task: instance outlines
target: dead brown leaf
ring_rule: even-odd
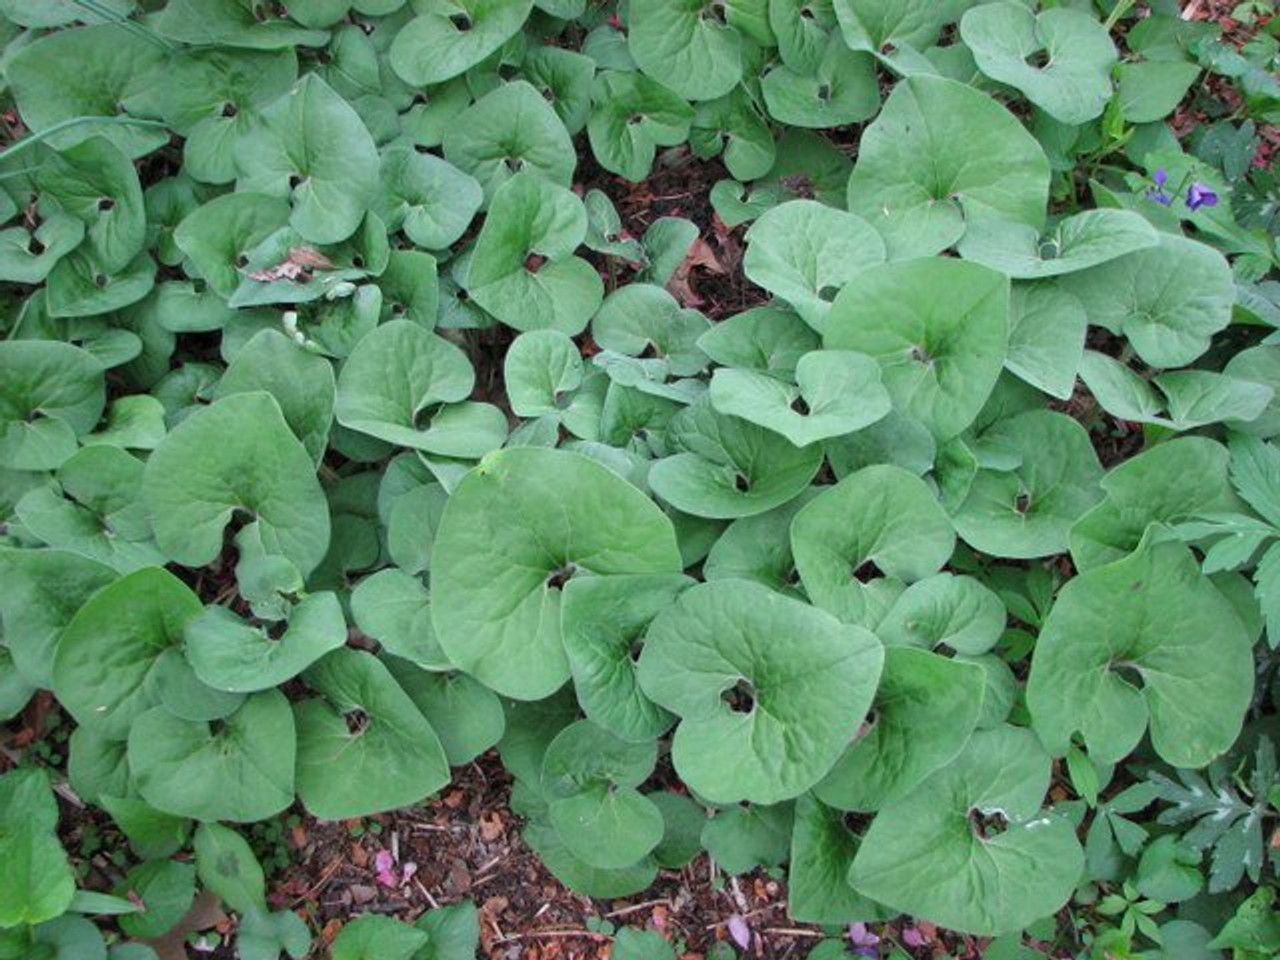
[[[280,263],[268,268],[247,273],[251,279],[267,282],[282,280],[305,283],[310,280],[314,270],[333,270],[335,266],[328,257],[311,247],[303,246],[291,248],[285,260]]]

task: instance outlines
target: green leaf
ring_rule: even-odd
[[[791,529],[791,543],[801,580],[813,603],[848,622],[874,624],[879,618],[876,608],[886,609],[901,589],[901,583],[924,579],[940,570],[954,552],[955,536],[950,520],[925,482],[900,467],[883,464],[860,469],[818,495],[797,514]]]
[[[987,268],[952,259],[932,258],[870,267],[836,297],[828,316],[823,345],[829,348],[861,351],[879,360],[885,386],[897,410],[923,422],[941,441],[957,435],[971,424],[988,399],[1002,368],[1008,344],[1009,284],[1006,278]]]
[[[822,453],[817,444],[800,449],[774,431],[716,411],[705,397],[677,414],[669,423],[667,440],[675,453],[657,462],[650,471],[649,482],[655,493],[674,507],[695,516],[729,519],[763,513],[792,499],[807,486],[821,465]]]
[[[628,928],[619,929],[610,953],[611,960],[676,960],[676,953],[671,944],[661,933],[653,930],[635,930]]]
[[[429,941],[426,933],[390,917],[369,914],[356,917],[345,925],[334,940],[330,950],[332,960],[412,960],[418,950]]]
[[[993,220],[1010,220],[1041,229],[1048,197],[1050,170],[1043,149],[1010,112],[986,94],[950,80],[918,75],[897,84],[880,113],[862,134],[857,163],[848,183],[848,209],[869,221],[883,236],[891,259],[932,255],[958,242],[971,224]]]
[[[505,728],[505,716],[498,695],[461,672],[432,672],[404,660],[387,659],[387,666],[393,676],[438,734],[450,767],[464,766],[500,741]]]
[[[971,577],[940,573],[914,583],[903,592],[875,628],[878,636],[889,646],[909,646],[929,650],[943,645],[956,653],[973,656],[988,652],[997,644],[1005,630],[1006,612],[1004,604],[996,593]]]
[[[188,258],[197,275],[206,281],[211,289],[226,300],[234,296],[242,281],[240,270],[248,267],[248,254],[288,222],[290,209],[285,198],[240,191],[217,197],[188,214],[174,231],[174,242]]]
[[[297,792],[312,815],[329,820],[359,817],[416,803],[449,782],[449,770],[444,751],[434,730],[382,663],[372,656],[350,649],[339,649],[327,655],[304,674],[305,682],[321,696],[293,705],[298,733]]]
[[[83,246],[58,262],[49,275],[47,290],[48,311],[51,317],[88,317],[120,310],[144,299],[154,286],[156,264],[145,252],[117,271],[110,271],[98,260],[90,246]]]
[[[815,442],[852,433],[871,425],[888,414],[892,405],[889,395],[881,383],[881,368],[872,357],[853,351],[819,349],[801,357],[795,369],[796,386],[768,375],[749,370],[718,369],[713,376],[709,393],[712,404],[718,412],[752,422],[782,435],[798,448]]]
[[[634,0],[630,7],[628,42],[630,51],[640,69],[687,100],[710,100],[726,94],[737,84],[742,74],[742,37],[735,28],[717,19],[715,12],[701,0]]]
[[[480,182],[487,202],[491,202],[498,188],[517,173],[525,170],[543,177],[554,184],[567,187],[572,180],[577,161],[576,153],[568,132],[547,100],[529,82],[518,80],[497,87],[454,118],[445,131],[443,141],[445,159]]]
[[[6,66],[6,76],[23,121],[33,134],[47,134],[45,142],[57,149],[64,149],[98,134],[112,142],[131,158],[142,157],[168,142],[167,131],[117,123],[84,123],[51,133],[57,125],[82,117],[114,118],[124,114],[120,104],[138,86],[152,81],[152,72],[163,64],[163,48],[113,23],[52,32],[18,49]],[[68,72],[60,67],[68,63],[76,64],[76,70]]]
[[[266,908],[264,873],[250,846],[240,834],[231,829],[215,823],[202,823],[195,832],[194,845],[198,873],[202,885],[222,899],[230,908],[243,915]]]
[[[797,799],[789,860],[788,887],[788,914],[799,922],[840,924],[886,919],[887,913],[884,908],[862,896],[849,884],[848,875],[859,845],[859,837],[846,826],[841,812],[825,805],[811,794],[806,794]]]
[[[824,779],[814,789],[815,796],[825,804],[841,810],[872,811],[892,806],[892,802],[915,788],[928,775],[946,766],[961,752],[976,727],[983,701],[983,672],[976,666],[923,650],[891,646],[886,650],[884,672],[872,706],[872,719],[859,733]]]
[[[38,170],[36,180],[42,194],[52,199],[56,205],[85,224],[86,237],[100,267],[107,273],[113,273],[125,267],[143,251],[146,241],[146,214],[139,179],[130,159],[121,149],[105,137],[95,136],[61,152],[49,154]]]
[[[588,896],[609,899],[630,896],[648,888],[657,876],[657,865],[651,856],[635,864],[619,869],[593,868],[572,855],[564,845],[558,832],[546,822],[530,821],[523,834],[523,839],[536,853],[553,875],[572,891]]]
[[[388,150],[383,156],[381,170],[383,193],[375,208],[390,230],[402,230],[415,245],[429,250],[443,250],[461,238],[485,200],[479,181],[438,157],[405,147]]]
[[[23,226],[16,226],[0,231],[0,281],[36,285],[42,283],[59,260],[80,245],[85,235],[85,224],[79,219],[66,213],[54,212],[41,221],[33,231],[29,231]]]
[[[312,946],[310,931],[301,917],[291,911],[284,910],[275,912],[255,911],[240,917],[237,935],[237,948],[240,952],[243,960],[278,960],[281,951],[298,960],[308,953]]]
[[[180,644],[184,625],[203,608],[198,599],[179,579],[159,568],[145,568],[116,581],[90,597],[71,620],[58,643],[53,670],[54,689],[62,706],[82,725],[109,739],[126,739],[135,720],[160,701],[151,678],[162,653]]]
[[[732,176],[744,180],[751,180],[767,174],[776,159],[776,150],[770,127],[762,117],[753,100],[742,88],[737,88],[725,97],[697,104],[689,142],[695,154],[701,157],[720,155]]]
[[[972,548],[994,556],[1026,559],[1066,552],[1070,527],[1103,497],[1099,484],[1103,473],[1086,430],[1070,417],[1048,410],[1032,410],[1001,421],[981,435],[984,442],[1007,445],[1021,452],[1021,463],[1012,470],[979,469],[966,498],[952,516],[957,532]]]
[[[534,0],[415,0],[412,7],[418,15],[398,31],[390,49],[390,64],[400,78],[415,87],[439,83],[451,79],[483,61],[519,32],[529,16]]]
[[[54,470],[75,452],[77,438],[89,433],[97,423],[105,406],[105,392],[102,365],[89,352],[66,343],[41,340],[7,340],[0,343],[0,467],[16,470]]]
[[[595,869],[623,869],[644,859],[663,837],[664,824],[661,812],[635,789],[652,773],[657,757],[657,744],[652,739],[630,744],[585,719],[565,727],[550,743],[544,756],[541,783],[549,802],[548,818],[570,854]]]
[[[756,307],[719,321],[697,339],[697,347],[722,366],[754,370],[792,380],[800,358],[821,346],[819,335],[791,312],[771,307]]]
[[[462,349],[411,320],[392,320],[375,328],[358,342],[338,376],[336,418],[343,426],[397,445],[443,453],[432,439],[430,418],[437,414],[441,404],[452,404],[467,399],[474,385],[474,370]]]
[[[1145,218],[1128,210],[1101,209],[1082,212],[1062,220],[1045,236],[1027,224],[993,221],[977,224],[967,231],[957,247],[964,258],[983,264],[1018,279],[1037,279],[1076,272],[1158,244],[1160,236]]]
[[[55,651],[65,628],[86,600],[98,590],[117,579],[117,572],[104,564],[67,551],[43,549],[13,549],[0,547],[0,613],[6,629],[4,641],[19,675],[30,685],[47,689],[52,687]]]
[[[211,605],[186,625],[184,634],[186,655],[197,675],[205,683],[218,690],[249,692],[270,689],[291,679],[330,651],[346,644],[347,628],[340,604],[333,593],[324,592],[308,595],[291,609],[284,632],[273,638],[264,629],[250,625],[225,608]]]
[[[303,29],[286,19],[269,17],[263,20],[257,19],[253,8],[239,0],[171,0],[155,20],[155,28],[163,37],[193,45],[219,45],[269,50],[296,47],[320,47],[328,42],[329,34],[323,31]]]
[[[1190,437],[1168,440],[1118,465],[1100,481],[1106,498],[1073,525],[1069,537],[1072,559],[1078,570],[1086,570],[1121,559],[1136,549],[1151,524],[1169,524],[1203,513],[1234,509],[1238,501],[1232,496],[1227,478],[1228,456],[1225,448],[1208,438]]]
[[[293,208],[288,222],[305,241],[324,244],[341,242],[355,233],[375,196],[378,185],[379,161],[376,146],[363,121],[351,106],[315,74],[307,74],[291,90],[262,111],[260,124],[236,144],[237,190],[290,199]]]
[[[131,893],[143,903],[143,909],[137,913],[124,915],[118,921],[127,935],[139,938],[158,938],[176,926],[191,908],[194,900],[196,871],[193,864],[169,860],[154,860],[142,864],[129,871],[123,883],[117,888],[120,895]]]
[[[1151,123],[1163,120],[1173,112],[1201,73],[1199,64],[1176,61],[1122,62],[1117,68],[1119,84],[1118,95],[1121,113],[1126,121],[1133,124]]]
[[[295,733],[288,702],[277,689],[251,695],[238,710],[212,728],[206,722],[181,720],[160,706],[138,717],[129,733],[129,761],[140,795],[159,810],[199,820],[249,822],[265,819],[287,808],[294,800]]]
[[[587,129],[592,150],[601,167],[630,181],[639,182],[648,176],[658,147],[670,147],[683,143],[688,136],[694,112],[687,102],[656,80],[637,72],[605,71],[596,77],[592,89],[593,106]]]
[[[1159,244],[1075,274],[1062,281],[1066,289],[1082,301],[1091,323],[1126,337],[1142,360],[1154,367],[1178,367],[1188,365],[1207,350],[1212,336],[1230,323],[1235,294],[1230,269],[1224,257],[1212,248],[1179,236],[1163,235]]]
[[[561,642],[560,589],[572,576],[594,574],[678,573],[681,567],[671,522],[642,493],[613,472],[577,454],[534,448],[513,448],[492,453],[459,484],[445,508],[432,557],[432,615],[439,641],[453,663],[502,695],[524,700],[546,697],[566,681],[570,673]]]
[[[639,664],[639,678],[645,695],[681,718],[672,742],[672,759],[683,781],[699,794],[715,803],[776,803],[802,794],[830,769],[865,717],[880,676],[884,652],[874,636],[859,627],[839,623],[831,616],[751,582],[724,580],[694,586],[658,615],[650,626]]]
[[[669,869],[681,869],[689,864],[702,850],[700,835],[706,820],[706,810],[687,795],[667,791],[647,795],[649,800],[661,811],[664,819],[665,829],[663,838],[653,852],[653,856],[662,867]]]
[[[532,418],[545,415],[559,415],[571,402],[572,395],[583,382],[583,363],[578,347],[568,335],[556,330],[537,330],[519,334],[509,347],[503,365],[503,376],[512,410],[520,417]]]
[[[851,51],[839,37],[831,37],[823,53],[810,69],[776,65],[762,77],[761,90],[770,116],[776,121],[796,127],[820,129],[860,123],[873,117],[880,105],[874,58],[864,53]]]
[[[849,874],[857,891],[890,907],[956,930],[983,935],[1016,930],[1054,913],[1068,901],[1083,869],[1083,854],[1067,819],[1039,808],[1049,784],[1050,762],[1030,731],[1009,727],[975,733],[957,760],[932,775],[908,795],[880,812],[864,838]],[[985,830],[981,821],[992,817],[997,821]]]
[[[1118,762],[1134,749],[1149,724],[1153,747],[1162,758],[1177,767],[1202,767],[1235,742],[1253,690],[1251,642],[1231,605],[1202,573],[1187,548],[1175,542],[1144,546],[1129,557],[1083,573],[1063,587],[1039,637],[1027,689],[1027,701],[1037,733],[1053,752],[1062,753],[1072,733],[1081,731],[1091,756],[1103,762]],[[1206,657],[1205,638],[1212,638],[1213,654]]]
[[[519,330],[555,329],[574,336],[583,330],[603,299],[603,284],[594,267],[573,254],[586,235],[586,212],[580,200],[571,192],[530,171],[513,175],[493,195],[488,216],[477,241],[464,286],[478,305],[504,323]]]
[[[793,803],[772,805],[734,805],[718,811],[712,819],[704,823],[700,841],[717,865],[730,875],[741,875],[759,867],[776,868],[787,859],[793,824]]]
[[[465,901],[457,904],[426,911],[416,921],[415,926],[428,934],[428,943],[415,954],[413,960],[472,960],[476,953],[480,939],[479,914],[473,903]]]
[[[860,217],[811,200],[794,200],[775,207],[763,214],[746,233],[748,245],[742,268],[750,280],[789,303],[806,322],[820,333],[825,330],[828,313],[837,294],[855,275],[885,260],[885,244],[869,223]]]
[[[693,582],[684,576],[672,574],[575,578],[565,586],[561,606],[562,638],[579,703],[587,717],[602,728],[627,741],[640,742],[662,735],[673,723],[672,715],[648,699],[640,689],[636,671],[637,649],[651,620]]]
[[[992,79],[1020,90],[1030,101],[1063,124],[1080,125],[1101,115],[1112,94],[1111,71],[1119,56],[1106,28],[1089,12],[1064,8],[1043,11],[1038,16],[1020,3],[1004,2],[979,5],[965,13],[960,25],[961,37],[971,50],[979,69]]]
[[[378,641],[390,653],[429,670],[450,670],[453,666],[440,647],[432,628],[428,593],[421,581],[399,569],[391,568],[362,579],[350,596],[352,615],[361,630]]]
[[[1087,315],[1081,302],[1052,281],[1013,285],[1009,322],[1009,348],[1004,367],[1027,383],[1060,400],[1069,399],[1073,392],[1077,373],[1081,365],[1088,323]]]
[[[0,928],[41,923],[59,916],[70,906],[75,892],[75,876],[55,832],[58,814],[47,776],[43,771],[32,768],[14,770],[0,777],[0,852],[7,867],[0,874]]]
[[[1200,892],[1204,885],[1204,879],[1200,871],[1201,854],[1172,835],[1165,835],[1158,838],[1145,848],[1140,859],[1135,880],[1138,890],[1142,896],[1166,904],[1182,902],[1191,898]]]
[[[233,358],[214,391],[214,399],[263,390],[275,398],[290,428],[317,464],[323,459],[334,415],[335,393],[332,366],[328,361],[306,350],[277,330],[263,330],[253,336]]]
[[[223,549],[224,528],[238,509],[254,515],[268,550],[290,559],[305,576],[319,564],[328,546],[330,531],[328,504],[315,476],[312,458],[290,430],[277,402],[265,392],[230,395],[191,415],[169,433],[147,462],[142,481],[143,496],[151,512],[157,541],[164,553],[176,562],[195,567],[211,563]]]
[[[703,575],[706,580],[735,579],[751,580],[798,599],[804,599],[791,550],[789,531],[794,515],[820,490],[816,486],[785,504],[766,513],[733,521],[712,546],[703,564]]]
[[[928,48],[937,38],[943,26],[954,17],[946,3],[935,0],[833,0],[832,5],[849,48],[881,54],[891,54],[895,48],[905,46],[921,50]]]

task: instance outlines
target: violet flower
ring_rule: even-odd
[[[1170,205],[1173,198],[1164,189],[1168,180],[1167,170],[1159,168],[1153,172],[1152,179],[1155,189],[1148,191],[1146,195],[1148,199],[1165,206]]]
[[[849,924],[848,931],[848,936],[853,948],[853,955],[868,958],[879,958],[879,953],[877,946],[880,941],[879,937],[869,931],[864,923],[857,922]]]
[[[1212,207],[1218,203],[1218,195],[1206,184],[1199,182],[1192,182],[1187,191],[1186,202],[1188,209],[1193,212],[1203,207]]]
[[[745,919],[738,914],[734,914],[727,920],[727,930],[732,940],[743,950],[749,949],[752,941],[751,930]]]

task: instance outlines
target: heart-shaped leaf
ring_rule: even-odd
[[[883,675],[872,706],[872,720],[858,734],[826,777],[813,790],[823,803],[842,810],[871,811],[890,808],[892,800],[914,789],[928,775],[950,763],[964,747],[976,727],[983,700],[984,676],[980,667],[923,650],[891,646],[886,650]]]
[[[636,575],[575,579],[565,586],[561,606],[562,638],[579,703],[587,717],[603,729],[628,742],[643,742],[663,734],[674,720],[671,715],[648,699],[641,691],[636,674],[636,663],[643,636],[651,620],[693,582],[681,575]]]
[[[748,581],[723,580],[697,585],[683,593],[651,623],[639,664],[639,678],[645,695],[681,718],[672,742],[672,759],[682,779],[698,794],[716,803],[751,802],[769,804],[799,796],[828,772],[865,717],[880,676],[884,650],[871,633]]]
[[[640,357],[655,356],[666,361],[671,374],[678,377],[695,375],[705,370],[707,357],[697,345],[699,337],[711,329],[711,323],[696,310],[682,308],[669,292],[652,284],[632,283],[618,289],[605,298],[591,324],[592,336],[600,347],[626,355]]]
[[[893,908],[953,929],[984,935],[1020,929],[1036,918],[1051,915],[1069,899],[1083,868],[1083,855],[1070,823],[1059,815],[1039,809],[1049,784],[1050,760],[1029,730],[1007,727],[975,733],[960,756],[894,804],[882,810],[863,839],[849,874],[853,886],[861,893]]]
[[[641,492],[614,473],[580,455],[535,448],[513,448],[492,453],[458,485],[446,507],[433,552],[433,620],[441,646],[455,664],[501,694],[519,699],[540,699],[557,689],[571,673],[561,644],[560,589],[576,574],[678,573],[681,566],[670,521]],[[584,524],[583,514],[597,519]]]
[[[603,284],[593,266],[573,254],[586,234],[586,215],[582,203],[572,192],[530,172],[515,174],[495,192],[467,273],[466,288],[477,304],[504,323],[519,330],[556,329],[574,336],[582,331],[603,300]]]
[[[1050,176],[1049,163],[1040,145],[1005,108],[985,94],[953,81],[917,75],[896,85],[880,113],[862,134],[856,165],[848,183],[848,209],[869,221],[883,236],[891,259],[935,254],[962,239],[969,224],[995,218],[1024,223],[1038,230],[1043,226]]]
[[[758,424],[782,435],[798,447],[854,432],[872,424],[889,413],[892,405],[889,395],[882,385],[880,367],[872,357],[852,351],[818,350],[802,356],[796,367],[796,386],[768,375],[748,370],[718,369],[713,376],[709,396],[717,411]]]
[[[699,0],[637,0],[630,7],[628,43],[630,51],[640,69],[684,98],[691,100],[708,100],[727,94],[738,82],[742,74],[742,38],[738,31],[723,21],[723,12]]]
[[[1103,497],[1099,483],[1103,473],[1086,430],[1068,416],[1046,410],[1033,410],[998,422],[982,434],[984,442],[1001,443],[1021,451],[1021,463],[1012,470],[980,469],[974,479],[968,495],[952,517],[958,533],[972,548],[995,556],[1025,559],[1066,552],[1070,526]]]
[[[1119,57],[1107,29],[1088,12],[1065,8],[1047,10],[1037,15],[1027,6],[1009,1],[979,5],[965,13],[960,24],[961,37],[972,52],[979,69],[990,78],[1020,90],[1032,102],[1063,124],[1079,125],[1100,116],[1112,94],[1111,69]]]
[[[252,626],[221,606],[210,606],[187,624],[184,633],[186,655],[197,675],[205,683],[218,690],[252,692],[278,686],[297,675],[325,654],[345,644],[347,637],[346,623],[336,596],[328,592],[309,595],[298,603],[290,613],[287,625],[278,637],[270,637],[266,630]]]
[[[390,149],[383,155],[381,170],[383,193],[375,207],[390,231],[400,229],[418,246],[431,251],[447,248],[461,237],[484,202],[483,192],[477,180],[438,157],[407,148]]]
[[[363,816],[416,803],[449,782],[449,770],[444,751],[433,729],[381,662],[371,655],[350,649],[338,649],[327,655],[303,674],[308,686],[321,695],[293,705],[298,733],[297,791],[301,800],[314,816],[331,820]]]
[[[1138,214],[1124,210],[1101,209],[1086,211],[1063,219],[1044,237],[1029,225],[1010,222],[992,221],[976,224],[967,231],[957,247],[964,258],[983,264],[1017,279],[1036,279],[1075,272],[1159,244],[1159,235],[1147,220]]]
[[[387,665],[393,676],[437,733],[450,766],[463,766],[496,744],[502,737],[505,727],[505,714],[498,696],[469,676],[457,671],[431,671],[397,658],[388,658]]]
[[[1060,400],[1070,399],[1074,389],[1077,372],[1081,366],[1088,321],[1084,308],[1078,299],[1052,281],[1014,285],[1011,297],[1009,347],[1004,367],[1027,383]]]
[[[1155,367],[1175,367],[1187,365],[1207,350],[1212,336],[1231,322],[1231,310],[1235,297],[1231,271],[1224,257],[1212,248],[1179,236],[1162,235],[1158,244],[1070,276],[1062,282],[1084,305],[1090,322],[1126,337],[1142,360]]]
[[[790,531],[797,570],[813,603],[850,623],[875,623],[879,618],[875,607],[886,609],[904,582],[914,582],[936,573],[951,556],[956,538],[950,521],[925,481],[899,467],[883,464],[862,469],[822,492],[797,514]]]
[[[763,214],[747,232],[748,248],[743,260],[743,270],[752,281],[787,301],[806,322],[820,333],[824,330],[831,303],[842,288],[862,270],[885,261],[884,243],[874,229],[862,218],[811,200],[794,200],[775,207]]]
[[[642,181],[649,174],[657,148],[679,145],[687,138],[694,113],[688,103],[661,83],[638,72],[606,71],[597,76],[592,89],[593,108],[588,125],[588,134],[592,150],[602,167],[632,182]]]
[[[397,445],[425,449],[430,426],[422,421],[435,414],[441,404],[461,402],[471,394],[475,374],[463,350],[410,320],[393,320],[377,327],[359,341],[341,371],[337,386],[336,418],[344,426]]]
[[[255,822],[277,814],[294,802],[295,726],[287,699],[278,690],[269,690],[250,696],[238,710],[218,723],[216,733],[207,723],[181,720],[160,706],[138,717],[129,732],[129,762],[141,796],[156,808],[180,816],[209,821]]]
[[[533,5],[533,0],[415,0],[413,7],[418,16],[411,20],[398,31],[390,49],[390,65],[403,80],[416,87],[439,83],[457,76],[484,60],[520,31]]]
[[[105,405],[105,390],[102,365],[91,353],[67,343],[43,340],[6,340],[0,343],[0,467],[16,470],[54,470],[75,452],[78,438],[90,432],[98,422]]]
[[[1061,590],[1037,641],[1026,698],[1037,732],[1052,752],[1062,755],[1073,732],[1080,731],[1092,757],[1103,763],[1118,762],[1137,746],[1149,724],[1153,748],[1172,766],[1202,768],[1236,741],[1253,689],[1251,641],[1229,602],[1200,570],[1188,548],[1173,542],[1144,546],[1127,558],[1084,572]]]
[[[6,68],[6,75],[23,121],[33,133],[45,135],[45,142],[60,150],[98,134],[111,141],[131,158],[142,157],[168,142],[168,133],[149,124],[99,123],[79,123],[64,129],[53,129],[67,121],[85,117],[115,118],[124,115],[120,105],[137,86],[152,81],[152,72],[163,64],[163,48],[134,32],[111,23],[52,32],[19,48]],[[77,65],[70,73],[60,66],[71,62]]]
[[[379,162],[376,146],[359,114],[316,74],[307,74],[288,92],[262,111],[260,124],[236,144],[235,160],[239,175],[236,189],[290,199],[292,207],[289,223],[305,241],[321,244],[340,243],[355,233],[375,196],[378,185]]]
[[[487,202],[491,202],[498,188],[517,173],[526,170],[567,188],[572,179],[577,159],[569,134],[549,103],[530,83],[518,80],[497,87],[454,118],[444,133],[443,144],[445,159],[480,182]]]
[[[106,738],[125,740],[138,717],[160,702],[151,677],[164,651],[180,646],[185,625],[204,608],[197,597],[177,578],[160,568],[145,568],[113,582],[86,601],[67,626],[59,642],[53,665],[53,680],[58,699],[79,724]]]
[[[825,347],[863,352],[879,360],[884,384],[897,410],[923,422],[941,441],[956,435],[972,423],[990,395],[1002,368],[1008,341],[1009,281],[990,269],[952,259],[932,258],[880,265],[861,272],[857,283],[844,288],[831,307],[824,336]]]
[[[856,892],[849,882],[848,874],[859,845],[859,837],[846,826],[843,813],[824,804],[812,794],[800,796],[795,805],[795,819],[791,841],[788,881],[788,914],[800,922],[842,924],[885,919],[888,910]]]
[[[773,431],[741,419],[716,412],[708,398],[702,398],[673,417],[668,426],[667,441],[675,453],[655,463],[648,480],[655,493],[680,510],[693,515],[717,519],[729,519],[763,513],[790,500],[806,488],[822,464],[822,452],[817,445],[800,448]]]
[[[230,395],[191,415],[168,434],[148,460],[142,481],[143,497],[150,510],[157,541],[164,553],[176,562],[195,567],[212,562],[222,550],[224,529],[237,511],[245,511],[255,517],[269,551],[286,556],[305,576],[319,564],[327,550],[330,534],[328,504],[316,478],[312,458],[290,430],[277,402],[267,393],[257,392]]]

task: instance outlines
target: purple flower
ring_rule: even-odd
[[[727,921],[727,929],[730,936],[740,949],[746,950],[750,947],[752,939],[750,927],[744,918],[734,913]]]
[[[1215,206],[1218,202],[1218,196],[1208,185],[1200,182],[1193,182],[1187,190],[1186,205],[1193,212],[1205,206],[1210,207]]]
[[[1164,189],[1168,180],[1168,175],[1166,170],[1162,168],[1158,168],[1153,172],[1152,179],[1155,189],[1148,191],[1146,195],[1149,200],[1167,206],[1172,202],[1172,198]]]
[[[903,928],[902,933],[902,940],[905,945],[912,948],[920,948],[926,946],[928,941],[920,930],[913,926],[908,926]]]

